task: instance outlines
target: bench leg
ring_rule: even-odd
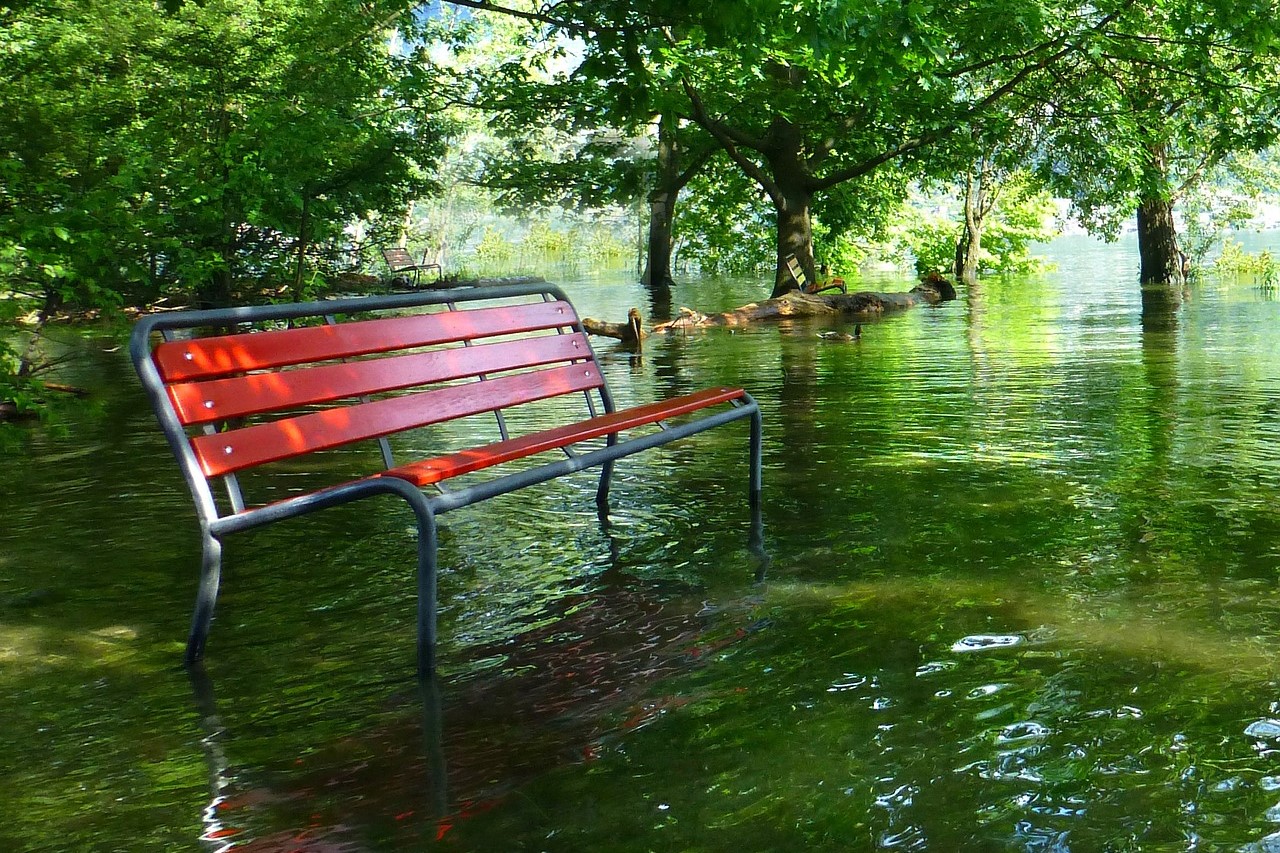
[[[749,506],[751,515],[751,529],[748,547],[755,551],[763,552],[762,487],[762,442],[763,434],[762,415],[758,409],[751,415],[750,438]]]
[[[596,497],[596,502],[598,513],[601,517],[607,516],[609,511],[609,493],[613,469],[614,461],[611,460],[602,464],[602,471]]]
[[[212,535],[206,532],[203,536],[203,545],[202,568],[195,609],[191,625],[185,657],[186,664],[192,664],[202,660],[220,584],[221,553],[222,549],[221,542]]]
[[[596,503],[599,517],[603,518],[607,517],[609,510],[609,493],[615,460],[608,460],[601,465],[602,471],[596,497]],[[616,433],[607,436],[606,441],[607,446],[615,445],[618,437]]]
[[[437,558],[438,544],[437,527],[434,515],[428,510],[420,510],[415,507],[418,517],[418,560],[417,645],[418,671],[420,678],[427,679],[435,675],[435,648],[437,636],[437,577],[438,571]]]

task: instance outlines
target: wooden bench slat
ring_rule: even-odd
[[[806,275],[803,268],[797,258],[793,254],[786,257],[786,262],[789,272],[801,290],[808,290],[809,286]]]
[[[343,363],[333,363],[279,372],[254,374],[170,385],[168,391],[183,425],[193,425],[342,399],[515,369],[590,358],[590,349],[582,333],[551,335]]]
[[[602,386],[602,377],[594,362],[539,370],[316,412],[191,439],[191,446],[205,475],[212,477],[392,433]]]
[[[571,326],[578,321],[573,308],[568,302],[555,301],[394,317],[301,328],[253,332],[212,338],[165,342],[154,350],[153,359],[164,382],[171,382],[210,378],[279,367],[487,337]]]
[[[416,262],[406,249],[397,247],[389,247],[381,249],[382,254],[393,272],[406,268],[412,268],[416,266]]]
[[[381,476],[393,476],[407,480],[421,487],[506,462],[686,414],[711,406],[743,398],[744,390],[737,388],[712,388],[688,395],[615,412],[572,424],[522,436],[517,438],[413,463],[388,470]]]

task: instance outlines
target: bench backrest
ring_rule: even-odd
[[[408,268],[412,268],[418,265],[406,249],[401,247],[383,247],[381,251],[392,272]]]
[[[607,413],[613,407],[600,370],[573,307],[558,289],[542,286],[474,289],[210,312],[183,312],[145,318],[134,332],[133,356],[168,433],[172,444],[206,478],[230,475],[264,464],[416,428],[570,394],[584,393],[583,415],[596,414],[595,399]],[[168,340],[151,349],[151,332],[303,318],[328,318],[324,324]],[[438,304],[438,311],[334,322],[337,316]]]
[[[809,286],[806,275],[802,266],[794,255],[788,255],[785,260],[790,274],[802,291],[806,290]]]

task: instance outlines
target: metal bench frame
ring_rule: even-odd
[[[153,314],[138,321],[129,344],[132,360],[194,499],[201,532],[203,558],[196,603],[186,650],[187,664],[202,660],[220,583],[222,540],[228,535],[368,497],[391,494],[406,500],[415,515],[418,529],[417,566],[417,649],[419,674],[428,676],[434,673],[437,611],[437,517],[442,513],[591,467],[602,467],[597,494],[598,509],[605,515],[614,460],[744,418],[750,421],[749,505],[751,514],[750,547],[759,552],[762,546],[761,499],[761,413],[754,399],[742,389],[713,389],[697,394],[618,412],[577,316],[562,290],[539,283],[339,299],[330,301]],[[426,492],[404,475],[378,472],[364,478],[260,506],[246,507],[234,471],[224,476],[208,476],[192,443],[210,439],[191,434],[197,426],[176,408],[174,393],[157,365],[157,349],[184,344],[174,332],[238,327],[316,317],[334,325],[338,316],[442,306],[448,311],[460,311],[458,304],[489,301],[502,305],[535,296],[567,307],[563,324],[554,328],[555,333],[581,335],[582,352],[569,365],[593,367],[599,375],[585,394],[589,417],[562,429],[572,430],[595,422],[595,428],[612,428],[630,415],[631,422],[613,432],[597,431],[581,439],[542,447],[538,452],[560,448],[564,457],[461,487]],[[215,499],[211,479],[224,479],[231,511],[223,513]],[[373,437],[381,444],[385,468],[401,471],[412,466],[395,466],[385,434]],[[620,439],[619,432],[640,424],[653,424],[659,431]],[[569,446],[589,438],[605,438],[605,445],[580,452]],[[503,441],[488,447],[510,444],[501,408],[492,408],[498,419]],[[460,473],[470,473],[532,452],[467,467]],[[700,412],[699,418],[666,425],[665,417]],[[190,339],[193,344],[218,346],[220,336]],[[204,436],[228,436],[206,422]],[[702,414],[701,409],[727,402],[731,407]],[[488,377],[476,374],[475,388],[482,391]],[[379,353],[393,356],[402,351],[391,345]],[[361,396],[351,407],[368,404],[369,396]],[[483,458],[485,446],[466,451]],[[152,347],[157,332],[166,343]],[[597,396],[604,414],[599,414],[592,396]],[[272,373],[273,378],[290,376],[285,371]]]

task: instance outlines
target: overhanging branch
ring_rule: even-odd
[[[969,106],[962,114],[946,124],[923,133],[877,155],[811,182],[811,187],[816,191],[824,190],[867,174],[885,163],[922,148],[955,131],[964,123],[988,109],[994,104],[1014,91],[1031,75],[1052,65],[1075,51],[1076,44],[1067,44],[1032,64],[1024,67],[986,96]],[[1137,0],[1127,0],[1118,9],[1102,18],[1081,35],[1090,35],[1102,31],[1119,17],[1122,11],[1133,5]]]
[[[686,79],[682,79],[682,85],[691,103],[694,121],[706,129],[720,144],[733,161],[751,178],[756,181],[776,205],[780,206],[784,205],[784,197],[776,182],[753,161],[739,150],[739,144],[759,150],[763,147],[763,142],[755,139],[711,117],[707,110],[697,89]]]

